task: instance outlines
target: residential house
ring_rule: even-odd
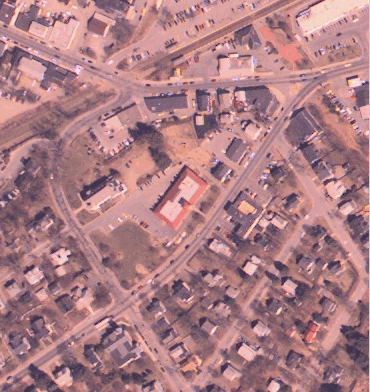
[[[31,348],[31,346],[27,338],[19,334],[17,335],[9,334],[8,339],[9,337],[9,345],[15,355],[20,356],[22,356],[26,354]]]
[[[320,325],[315,322],[311,321],[310,321],[307,329],[304,336],[304,342],[308,344],[309,344],[313,343],[320,328]]]
[[[212,272],[207,272],[203,277],[204,282],[211,288],[220,285],[223,280],[223,276],[218,274],[217,272],[211,273]]]
[[[11,298],[16,298],[20,295],[21,291],[21,289],[17,283],[14,279],[9,279],[4,285],[4,287]]]
[[[84,287],[76,286],[71,289],[72,298],[74,302],[75,300],[75,305],[77,310],[81,310],[90,307],[91,304],[94,300],[94,296],[92,291],[89,287],[83,286]],[[63,266],[59,267],[60,268]]]
[[[52,372],[56,383],[59,387],[63,388],[64,387],[68,387],[72,386],[73,382],[73,379],[70,368],[64,365],[58,367]]]
[[[348,215],[347,218],[347,222],[349,226],[351,233],[352,237],[357,238],[363,235],[368,232],[369,228],[369,224],[367,220],[361,215]]]
[[[219,316],[225,318],[229,317],[229,316],[231,313],[231,309],[229,305],[222,301],[218,301],[214,304],[213,308],[214,312]]]
[[[84,354],[83,352],[85,358],[89,363],[91,367],[98,367],[99,365],[102,366],[102,362],[100,358],[92,346],[91,346],[86,349],[85,348]]]
[[[297,262],[298,266],[300,270],[300,271],[304,271],[309,274],[310,274],[314,271],[316,263],[311,259],[307,257],[303,256],[299,258],[298,257]]]
[[[170,328],[162,332],[160,336],[162,344],[167,345],[173,343],[178,336],[178,335],[175,329],[171,328]]]
[[[329,197],[330,197],[334,200],[338,199],[344,194],[346,190],[343,184],[339,181],[329,181],[325,186],[326,191]]]
[[[186,359],[185,362],[180,369],[182,373],[191,372],[196,372],[202,364],[202,361],[199,356],[195,355],[190,356],[192,357]]]
[[[283,204],[284,209],[290,212],[295,212],[301,202],[301,198],[295,193],[292,193],[290,194],[284,198],[284,206]]]
[[[217,92],[218,101],[221,108],[221,110],[227,110],[231,108],[233,104],[233,95],[230,91],[221,89],[218,89]]]
[[[319,125],[315,119],[308,110],[304,108],[300,108],[293,113],[291,117],[289,126],[287,127],[286,134],[288,141],[294,146],[298,146],[304,143],[311,141],[318,133],[320,129]]]
[[[213,303],[208,297],[204,297],[200,302],[201,307],[204,309],[209,310],[213,308]]]
[[[281,386],[282,386],[280,381],[275,379],[273,379],[269,381],[267,392],[279,392],[281,390]]]
[[[183,343],[179,343],[174,346],[170,348],[169,353],[170,356],[173,361],[177,363],[181,362],[184,358],[185,359],[188,353],[188,352],[184,344]]]
[[[323,379],[325,383],[332,384],[340,384],[344,371],[344,369],[337,365],[333,365],[335,366],[328,366],[325,370],[323,375]]]
[[[222,162],[218,162],[215,167],[214,166],[211,170],[211,174],[218,180],[222,183],[228,182],[233,173],[233,170],[228,166]]]
[[[232,255],[231,248],[221,241],[215,238],[213,239],[212,239],[208,246],[209,249],[218,254],[220,254],[226,257],[230,258]]]
[[[243,342],[237,350],[237,352],[244,360],[249,362],[254,360],[256,358],[257,354],[256,350],[255,350],[250,346]]]
[[[42,287],[43,288],[38,289],[35,293],[36,298],[40,301],[42,302],[46,301],[49,297],[49,295],[46,289]]]
[[[164,390],[160,382],[156,380],[153,380],[148,383],[144,384],[143,384],[141,388],[142,392],[164,392]]]
[[[133,339],[128,332],[121,327],[117,327],[116,329],[102,339],[102,345],[106,351],[116,363],[119,368],[123,368],[132,362],[137,360],[137,359],[141,358],[142,350],[139,344],[134,343]]]
[[[45,277],[43,273],[39,268],[34,266],[35,265],[31,265],[27,267],[26,268],[23,272],[27,281],[30,285],[36,285],[42,281]]]
[[[290,350],[286,358],[286,364],[289,368],[294,369],[298,367],[302,361],[304,357],[303,355],[299,353],[294,351],[295,350]]]
[[[63,248],[59,248],[58,250],[50,254],[51,260],[52,263],[54,267],[59,266],[61,266],[67,263],[69,259],[69,256],[71,256],[71,252],[69,249]]]
[[[234,137],[227,148],[225,153],[226,157],[230,159],[231,161],[236,163],[240,163],[247,153],[247,144],[241,139]]]
[[[313,144],[308,144],[306,143],[300,147],[300,149],[304,157],[309,164],[312,165],[316,162],[320,160],[321,156],[321,153],[317,150]]]
[[[157,331],[162,331],[166,329],[170,326],[170,323],[166,317],[162,316],[153,324],[153,328]]]
[[[356,204],[354,201],[350,200],[343,202],[338,205],[338,211],[342,216],[346,216],[346,217],[354,212],[356,208]]]
[[[292,279],[288,279],[283,283],[282,288],[285,292],[287,295],[292,297],[296,296],[296,290],[298,286],[298,285],[291,280]]]
[[[62,294],[64,295],[59,296],[55,301],[56,304],[61,311],[63,313],[67,313],[73,309],[75,304],[71,297],[67,294]]]
[[[217,325],[207,318],[204,318],[199,320],[200,327],[203,331],[209,335],[211,335],[215,334],[218,328],[218,326]]]
[[[323,296],[320,300],[320,302],[319,302],[323,309],[331,313],[332,313],[336,310],[337,306],[336,302],[325,296]]]
[[[258,320],[253,324],[255,324],[253,327],[253,332],[259,337],[264,337],[268,336],[271,332],[271,330],[267,325],[263,323],[259,320]]]
[[[160,317],[164,313],[166,312],[166,308],[162,302],[156,298],[153,298],[149,305],[146,308],[149,313],[156,318]]]
[[[288,223],[288,221],[284,219],[279,215],[278,214],[274,214],[274,216],[271,221],[271,224],[275,226],[277,228],[281,230],[283,230],[287,227]]]
[[[324,182],[328,180],[333,178],[333,174],[331,169],[327,166],[326,162],[320,160],[318,161],[317,161],[312,164],[312,168],[317,177],[319,181]]]
[[[180,301],[184,303],[190,303],[193,301],[194,297],[192,291],[187,283],[183,281],[177,282],[176,281],[173,288],[174,290],[174,294],[176,298]]]
[[[95,35],[100,36],[106,37],[110,27],[115,25],[115,19],[109,18],[109,17],[97,12],[95,12],[92,17],[88,20],[87,26],[88,30],[89,31]]]
[[[255,264],[250,261],[247,261],[244,266],[243,268],[243,272],[247,275],[250,276],[254,275],[258,268],[258,265]]]
[[[240,293],[240,289],[230,286],[228,286],[226,290],[225,295],[231,299],[236,299]]]
[[[41,340],[48,336],[50,332],[49,331],[45,322],[44,318],[41,316],[35,316],[31,318],[30,323],[30,331],[33,336],[38,340]]]
[[[233,381],[240,378],[242,374],[237,370],[229,363],[227,363],[224,368],[222,372],[222,374],[227,380],[232,382]]]

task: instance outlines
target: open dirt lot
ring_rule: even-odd
[[[143,276],[152,270],[162,262],[165,256],[159,244],[152,243],[149,235],[136,224],[131,222],[124,222],[107,236],[100,231],[96,231],[91,234],[91,237],[101,251],[102,257],[109,257],[110,261],[105,266],[111,268],[123,285],[128,287],[134,284],[135,280]]]

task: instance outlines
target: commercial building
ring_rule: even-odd
[[[36,21],[32,21],[29,27],[28,32],[33,35],[34,35],[39,38],[44,39],[45,39],[50,29],[50,26],[46,26]]]
[[[324,27],[342,18],[350,13],[368,5],[368,1],[364,0],[324,0],[315,3],[305,10],[299,13],[296,20],[301,30],[303,35],[307,36]]]
[[[197,175],[190,169],[188,167],[184,166],[171,186],[167,190],[153,210],[154,214],[173,229],[176,229],[180,224],[187,214],[190,206],[195,204],[207,187],[208,185],[204,180]]]
[[[218,69],[220,77],[242,77],[249,76],[253,75],[255,65],[253,56],[242,56],[238,54],[230,54],[226,57],[218,57]]]
[[[68,85],[74,81],[77,76],[75,73],[63,68],[56,66],[55,64],[49,63],[43,77],[43,79],[40,84],[41,88],[46,89],[44,90],[49,90],[53,84],[55,84],[60,87]]]
[[[109,30],[110,26],[114,26],[115,24],[115,20],[108,17],[100,13],[96,12],[94,14],[89,20],[87,24],[88,31],[92,32],[95,35],[97,35],[105,37],[107,34]]]
[[[245,92],[245,98],[244,103],[249,109],[253,109],[257,110],[259,114],[269,116],[273,114],[276,110],[279,104],[276,98],[266,86],[256,86],[252,87],[248,87],[243,89]]]
[[[320,126],[308,110],[304,108],[300,108],[293,113],[291,117],[289,126],[287,128],[286,133],[288,141],[294,146],[298,146],[303,143],[307,142],[313,139],[318,133],[320,129]]]
[[[202,91],[197,91],[196,97],[197,101],[198,110],[201,112],[209,112],[211,109],[211,98],[210,94]]]
[[[19,62],[18,65],[17,69],[23,73],[23,74],[31,79],[35,80],[40,81],[43,79],[45,71],[47,70],[47,67],[45,66],[40,62],[34,59],[30,59],[26,57],[22,57]]]
[[[166,111],[171,111],[179,109],[188,109],[188,98],[186,94],[172,94],[174,95],[159,96],[145,97],[144,100],[146,105],[149,110],[155,113],[165,112]]]
[[[80,22],[76,20],[71,18],[68,23],[64,23],[60,21],[55,22],[50,35],[49,40],[52,43],[64,49],[68,49],[70,46],[73,40]]]
[[[6,0],[1,4],[0,9],[0,21],[6,25],[10,24],[11,21],[15,12],[16,2],[13,0]]]

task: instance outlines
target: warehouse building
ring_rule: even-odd
[[[169,226],[174,229],[178,227],[188,213],[190,206],[195,204],[208,186],[208,184],[190,169],[188,167],[184,166],[171,186],[167,190],[164,195],[160,200],[158,204],[154,207],[153,211],[155,215]]]
[[[146,105],[149,110],[155,113],[158,113],[166,111],[171,111],[177,109],[184,109],[188,108],[188,100],[186,94],[173,94],[173,95],[145,97],[144,100]]]
[[[342,18],[351,12],[366,6],[368,6],[368,1],[364,0],[323,0],[312,5],[308,8],[298,14],[296,20],[304,36],[309,35],[322,28]]]

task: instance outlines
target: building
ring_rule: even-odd
[[[229,246],[226,245],[226,244],[219,240],[214,238],[215,239],[212,239],[208,246],[208,248],[212,251],[216,253],[224,256],[229,258],[232,256],[232,252]]]
[[[11,279],[6,282],[5,281],[4,287],[11,298],[17,298],[21,292],[21,290],[19,286],[15,280],[13,279]]]
[[[252,87],[247,87],[242,89],[245,91],[245,98],[244,103],[247,108],[256,110],[260,115],[271,116],[276,110],[279,104],[276,98],[266,86],[256,86]]]
[[[253,328],[253,332],[259,337],[265,337],[271,334],[271,329],[265,324],[258,320],[255,324]]]
[[[222,110],[227,110],[231,108],[233,104],[233,95],[230,91],[222,89],[218,89],[217,92],[218,101],[220,106]]]
[[[88,31],[92,32],[94,36],[95,35],[101,36],[105,37],[107,34],[109,30],[110,26],[114,26],[115,24],[115,20],[108,17],[100,13],[96,12],[95,12],[93,16],[88,20],[87,27]]]
[[[322,28],[329,25],[342,18],[348,14],[363,7],[368,6],[368,2],[364,0],[350,0],[346,1],[338,0],[323,0],[315,3],[305,10],[299,13],[296,18],[297,23],[301,30],[303,35],[307,36]]]
[[[34,59],[30,59],[26,57],[22,57],[19,62],[17,67],[19,71],[20,71],[26,76],[31,79],[35,80],[40,81],[44,78],[44,74],[47,69],[47,67],[45,66],[40,62]]]
[[[320,328],[320,325],[312,321],[310,321],[308,325],[307,331],[305,333],[304,338],[304,342],[308,344],[309,344],[313,343]]]
[[[202,91],[197,91],[196,96],[198,111],[201,112],[210,112],[211,110],[212,105],[211,102],[211,96],[209,93]]]
[[[153,298],[149,305],[146,308],[149,313],[156,318],[160,317],[161,316],[166,312],[166,308],[162,302],[156,298]]]
[[[74,302],[71,297],[67,294],[62,294],[64,295],[59,296],[55,301],[56,304],[63,314],[67,313],[73,309],[74,307]]]
[[[72,254],[70,250],[65,248],[59,248],[58,250],[50,254],[51,261],[54,267],[55,266],[59,266],[63,265],[67,263],[69,259],[69,257]]]
[[[292,212],[296,211],[301,202],[301,198],[295,193],[292,193],[290,194],[284,198],[284,206],[283,204],[284,209],[290,212]]]
[[[232,299],[236,299],[240,293],[240,289],[230,286],[228,286],[225,293],[226,296]]]
[[[30,285],[36,285],[41,282],[44,278],[45,277],[43,273],[39,268],[34,266],[35,265],[30,265],[32,266],[27,267],[23,272],[27,281]]]
[[[262,132],[263,128],[258,125],[250,120],[244,120],[242,123],[242,128],[244,133],[248,138],[256,141]]]
[[[228,215],[231,222],[234,223],[234,229],[235,233],[244,239],[248,236],[251,230],[257,221],[260,214],[262,210],[247,193],[243,191],[239,193],[235,200],[226,204],[224,208]]]
[[[30,323],[30,331],[37,340],[41,340],[48,336],[49,335],[49,331],[47,328],[44,318],[41,316],[35,316],[31,318]]]
[[[229,305],[222,301],[218,301],[214,304],[213,308],[214,312],[219,316],[224,318],[228,318],[229,317],[231,313],[231,309]]]
[[[155,380],[152,380],[151,382],[144,384],[143,384],[141,388],[142,392],[164,392],[164,390],[160,382]]]
[[[266,302],[266,307],[267,305],[268,310],[278,315],[283,311],[283,306],[281,302],[273,298],[269,298]]]
[[[0,7],[0,20],[3,24],[8,25],[9,25],[12,19],[15,12],[16,4],[17,3],[13,0],[4,0]]]
[[[205,318],[200,320],[200,327],[206,334],[210,335],[214,335],[216,332],[218,328],[218,326],[210,320],[207,318]]]
[[[26,32],[28,31],[30,26],[32,22],[32,20],[27,13],[19,13],[17,18],[14,24],[16,28]]]
[[[216,286],[219,286],[223,280],[223,276],[214,271],[214,273],[208,272],[203,277],[204,282],[207,283],[208,287],[212,288]]]
[[[369,85],[370,84],[367,83],[355,88],[356,100],[356,104],[360,111],[362,119],[367,120],[369,119]]]
[[[310,274],[314,271],[316,264],[313,260],[307,257],[304,256],[300,258],[299,259],[297,263],[297,264],[301,271],[303,271],[309,274]]]
[[[358,75],[355,75],[351,76],[346,78],[346,79],[348,87],[350,87],[352,89],[356,87],[358,87],[362,85],[361,79],[360,79]]]
[[[294,283],[291,279],[287,279],[282,286],[282,288],[288,296],[294,297],[296,294],[296,290],[298,286],[296,283]]]
[[[233,162],[240,163],[247,153],[247,144],[242,141],[244,140],[234,137],[233,139],[227,148],[225,155]]]
[[[253,26],[254,25],[247,25],[247,26],[239,30],[234,33],[234,38],[236,41],[238,45],[243,45],[247,49],[253,50],[254,49],[258,49],[262,45],[257,33]]]
[[[286,135],[289,142],[294,146],[298,146],[303,143],[307,142],[311,140],[319,133],[320,127],[318,123],[307,109],[302,108],[297,110],[292,114],[289,125],[286,130]]]
[[[211,174],[218,180],[222,183],[228,182],[233,173],[233,170],[228,166],[222,162],[218,162],[215,167],[214,166],[211,170]]]
[[[155,215],[173,229],[177,229],[180,224],[189,212],[189,208],[197,202],[208,186],[206,182],[185,165],[181,170],[172,184],[161,198],[159,202],[153,209]]]
[[[336,310],[337,306],[336,302],[332,300],[325,296],[323,296],[320,300],[320,302],[319,302],[323,309],[331,313],[332,313]]]
[[[144,97],[144,101],[148,109],[154,113],[167,112],[180,109],[188,109],[188,98],[186,94],[174,94],[172,95],[158,96]]]
[[[348,200],[343,203],[339,205],[338,204],[338,209],[339,213],[343,216],[347,216],[351,214],[355,211],[356,207],[356,203],[352,200]]]
[[[307,162],[311,165],[318,161],[321,157],[321,153],[317,150],[313,144],[304,144],[300,149],[303,155]]]
[[[49,90],[53,84],[55,84],[60,87],[66,86],[73,82],[77,76],[77,74],[66,69],[60,67],[50,62],[45,73],[40,85],[42,89]]]
[[[281,389],[281,384],[278,380],[273,379],[269,382],[267,392],[279,392]]]
[[[58,367],[52,372],[56,383],[59,387],[68,387],[72,386],[73,382],[73,378],[70,370],[69,367],[63,365]]]
[[[21,335],[17,335],[9,334],[8,339],[9,337],[9,345],[15,355],[20,356],[22,356],[26,354],[31,348],[31,346],[27,338]]]
[[[258,265],[255,264],[249,261],[247,261],[243,268],[243,272],[247,275],[250,276],[254,275],[258,268]]]
[[[242,343],[238,349],[237,352],[244,360],[249,362],[254,360],[257,355],[257,352],[251,347],[245,343]]]
[[[218,61],[218,71],[220,76],[225,78],[234,77],[245,77],[250,76],[254,74],[254,69],[255,65],[253,56],[245,56],[237,54],[230,54],[227,56],[219,56]]]
[[[286,364],[289,368],[294,369],[301,363],[304,357],[302,354],[298,353],[293,350],[290,350],[286,358]]]
[[[170,356],[173,361],[177,363],[181,362],[182,360],[186,358],[188,352],[184,344],[183,343],[179,343],[169,349]]]
[[[178,336],[178,335],[175,329],[171,328],[168,329],[161,333],[160,337],[162,344],[166,345],[170,344],[174,342]]]
[[[128,332],[121,327],[117,327],[113,332],[103,338],[102,344],[106,352],[110,354],[111,357],[116,363],[119,368],[123,368],[132,362],[137,360],[137,359],[141,358],[142,351],[140,345],[136,344],[131,337]]]
[[[330,197],[334,200],[338,199],[344,194],[346,190],[343,184],[339,181],[329,181],[325,186],[326,191],[329,197]]]
[[[232,382],[233,381],[240,378],[242,374],[237,370],[229,363],[227,363],[224,368],[222,372],[222,374],[227,380]]]
[[[191,372],[196,372],[202,364],[202,361],[199,356],[195,355],[191,355],[191,357],[187,358],[182,365],[181,369],[180,369],[182,373]]]
[[[51,32],[49,38],[49,42],[50,42],[64,49],[68,49],[72,43],[77,30],[80,24],[80,22],[74,19],[70,18],[67,24],[57,20],[54,24]]]
[[[90,346],[86,349],[85,349],[83,354],[85,358],[89,363],[91,367],[102,367],[101,359],[96,352],[95,353],[94,347]]]
[[[50,26],[47,26],[36,21],[32,21],[30,24],[28,31],[31,34],[39,38],[44,39],[45,39],[48,34],[49,30],[50,30]]]
[[[319,160],[312,164],[312,168],[317,177],[319,181],[323,182],[325,181],[333,178],[333,174],[331,169],[327,166],[326,162]]]

